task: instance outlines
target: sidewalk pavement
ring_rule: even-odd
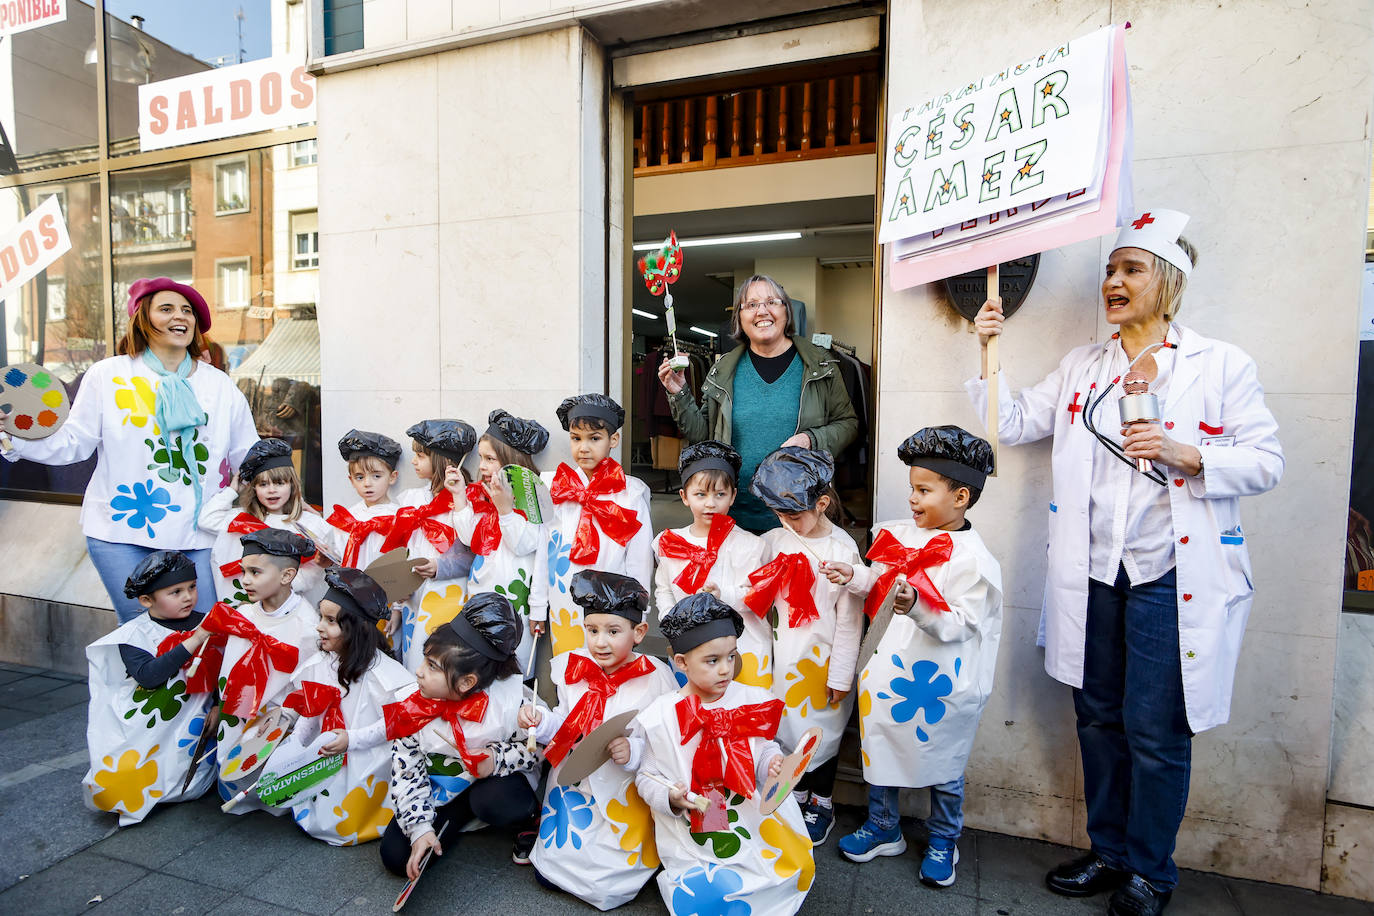
[[[120,914],[386,914],[404,882],[382,871],[376,844],[334,849],[309,838],[289,820],[257,812],[242,816],[221,814],[216,797],[157,809],[141,826],[116,831],[114,816],[90,812],[81,803],[79,782],[85,771],[85,683],[69,675],[0,664],[0,891],[0,913],[36,916],[89,912]],[[856,865],[839,858],[834,841],[861,821],[860,809],[842,809],[830,840],[816,851],[817,873],[802,916],[839,914],[938,913],[944,916],[1025,916],[1105,913],[1105,898],[1077,901],[1055,897],[1042,887],[1044,872],[1077,852],[1050,844],[970,830],[961,841],[957,884],[943,891],[924,888],[916,879],[925,832],[917,821],[903,824],[911,847],[905,856]],[[433,864],[403,912],[407,914],[557,915],[597,912],[572,898],[539,888],[530,870],[509,863],[510,835],[490,830],[466,835]],[[1176,916],[1374,916],[1374,904],[1186,870],[1168,914]],[[652,881],[635,900],[615,912],[633,916],[665,912]]]

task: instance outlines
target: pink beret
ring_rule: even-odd
[[[191,286],[177,282],[167,277],[138,279],[130,288],[127,307],[129,316],[133,316],[137,310],[139,299],[153,294],[159,291],[174,291],[184,296],[192,306],[197,319],[197,331],[203,333],[211,327],[210,310],[203,296]]]

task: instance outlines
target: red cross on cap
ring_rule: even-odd
[[[1131,224],[1133,229],[1139,230],[1144,228],[1145,226],[1155,222],[1150,212],[1146,212]]]

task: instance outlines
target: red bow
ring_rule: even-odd
[[[867,559],[884,564],[888,569],[876,580],[863,609],[870,619],[874,617],[899,574],[903,574],[933,612],[948,612],[950,608],[927,574],[926,569],[946,563],[952,555],[953,541],[948,533],[942,533],[930,539],[924,547],[918,549],[908,548],[886,529],[881,529],[866,555]]]
[[[216,602],[201,624],[211,632],[240,637],[249,641],[250,647],[229,672],[226,682],[223,707],[226,712],[240,718],[250,718],[258,712],[272,669],[288,674],[293,671],[299,660],[299,649],[261,632],[251,621],[224,603]]]
[[[816,582],[816,576],[809,560],[801,553],[782,553],[764,566],[748,575],[751,586],[744,599],[745,604],[762,619],[781,593],[789,606],[788,627],[795,627],[820,619],[812,590]]]
[[[299,688],[291,693],[283,700],[282,705],[306,717],[322,716],[320,733],[347,729],[341,707],[342,692],[338,687],[311,681],[304,681]]]
[[[247,513],[240,512],[227,526],[227,533],[240,535],[261,531],[269,527],[265,522]],[[241,558],[219,566],[221,576],[226,579],[232,579],[242,574]]]
[[[208,693],[215,688],[222,663],[225,641],[224,637],[216,635],[209,638],[200,650],[201,661],[193,677],[188,675],[186,681],[188,694]],[[155,653],[159,658],[191,637],[195,633],[194,629],[172,633],[160,642]],[[194,653],[180,668],[187,669],[195,658]]]
[[[718,514],[713,517],[709,530],[705,547],[698,547],[671,530],[665,531],[659,538],[660,554],[665,557],[688,560],[687,564],[673,582],[686,594],[695,594],[700,591],[718,558],[719,550],[735,526],[734,520],[727,515]]]
[[[381,515],[362,521],[356,520],[345,507],[336,505],[333,511],[327,520],[328,524],[348,534],[348,538],[340,566],[356,567],[359,553],[366,538],[374,533],[389,534],[395,519],[394,515]]]
[[[587,689],[546,748],[545,757],[555,766],[560,764],[575,742],[599,726],[603,721],[606,701],[627,681],[651,674],[655,667],[646,656],[637,656],[634,662],[625,665],[608,675],[589,657],[570,653],[565,671],[565,683],[569,685],[586,681]]]
[[[442,554],[452,547],[456,537],[454,529],[449,525],[439,521],[435,517],[453,511],[453,494],[445,489],[424,506],[409,506],[401,508],[395,513],[393,525],[381,547],[382,554],[407,545],[415,530],[420,530],[438,553]]]
[[[475,553],[482,556],[490,556],[499,546],[502,539],[499,515],[484,486],[480,483],[472,483],[466,489],[466,496],[473,512],[478,516],[469,547]]]
[[[571,562],[585,566],[594,564],[599,556],[600,540],[597,526],[621,546],[626,546],[642,526],[636,512],[603,497],[625,491],[626,479],[622,467],[614,459],[606,458],[601,461],[593,471],[588,484],[583,485],[574,470],[568,464],[559,464],[549,494],[555,504],[577,501],[581,509],[570,557]]]
[[[413,735],[435,718],[441,718],[451,726],[454,744],[465,767],[475,778],[481,761],[488,755],[471,755],[466,746],[461,720],[480,723],[485,715],[489,701],[485,691],[465,697],[456,701],[428,699],[417,690],[404,700],[382,706],[387,740],[393,740]]]
[[[777,699],[728,709],[705,709],[697,696],[690,696],[677,702],[675,708],[684,746],[699,731],[702,736],[694,755],[691,768],[691,789],[700,794],[713,787],[725,787],[748,798],[753,798],[756,780],[749,740],[752,736],[773,739],[776,734],[784,708],[783,702]]]

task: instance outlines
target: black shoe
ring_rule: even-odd
[[[1109,900],[1108,909],[1109,916],[1157,916],[1164,910],[1171,898],[1172,891],[1158,891],[1139,875],[1131,875],[1128,881],[1114,893]]]
[[[527,866],[531,864],[530,854],[537,838],[537,833],[533,830],[525,830],[518,833],[514,842],[511,859],[513,863],[520,866]]]
[[[1124,884],[1130,877],[1129,873],[1110,867],[1093,852],[1079,858],[1062,864],[1046,874],[1045,883],[1049,890],[1059,895],[1071,897],[1086,897],[1117,888]]]

